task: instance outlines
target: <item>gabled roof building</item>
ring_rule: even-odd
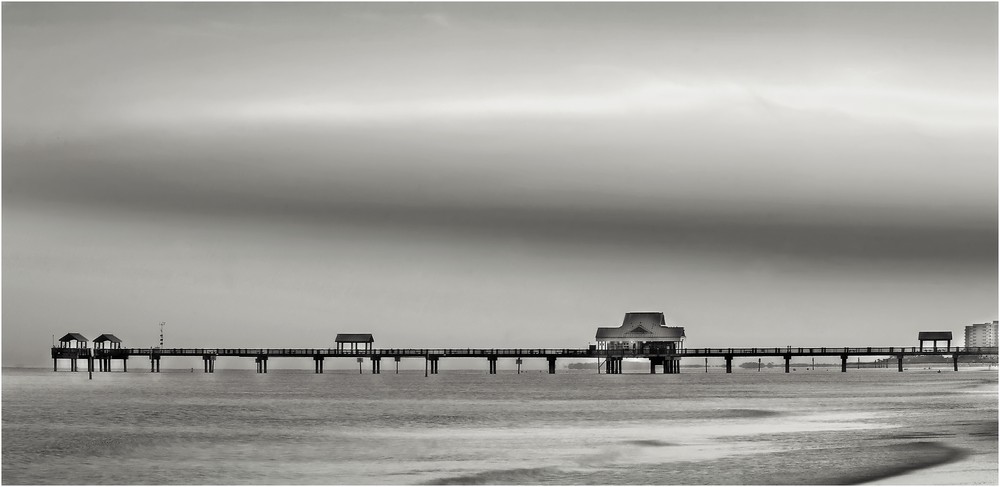
[[[685,334],[683,327],[670,327],[666,325],[664,316],[662,312],[630,312],[625,315],[622,326],[616,327],[601,327],[597,329],[596,339],[598,350],[629,350],[638,353],[661,352],[672,352],[682,347]]]

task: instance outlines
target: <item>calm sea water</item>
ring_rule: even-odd
[[[421,371],[361,375],[354,371],[277,371],[267,374],[222,369],[214,374],[187,371],[96,373],[92,381],[85,374],[32,369],[2,370],[2,483],[13,484],[838,484],[902,478],[899,474],[945,471],[950,484],[997,483],[997,371],[876,370],[719,373],[597,375],[591,371],[487,375],[484,371],[450,371],[426,378]]]

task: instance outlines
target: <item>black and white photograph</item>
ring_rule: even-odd
[[[998,147],[998,2],[3,2],[0,10],[2,65],[2,386],[1,485],[998,485]]]

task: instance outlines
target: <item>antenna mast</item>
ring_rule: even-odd
[[[165,323],[166,322],[162,322],[158,325],[160,326],[159,347],[161,350],[163,347],[163,330]]]

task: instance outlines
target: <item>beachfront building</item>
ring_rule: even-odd
[[[625,314],[623,324],[618,327],[602,327],[597,329],[596,340],[598,350],[625,350],[637,353],[669,353],[681,348],[685,337],[684,328],[667,326],[662,312],[630,312]]]
[[[998,347],[998,320],[991,323],[974,324],[965,327],[965,347]]]

